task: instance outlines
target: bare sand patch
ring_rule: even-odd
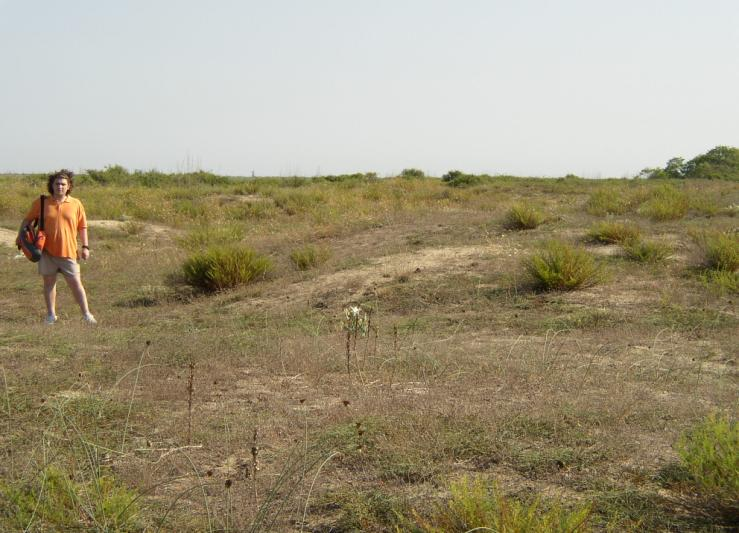
[[[15,248],[15,240],[18,232],[4,228],[0,228],[0,245],[2,245]]]

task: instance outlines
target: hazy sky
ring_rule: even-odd
[[[739,0],[263,0],[259,1],[127,0],[0,0],[0,171],[45,171],[66,166],[75,170],[120,164],[130,169],[192,170],[198,167],[218,173],[236,175],[305,175],[373,171],[384,177],[411,166],[437,176],[453,168],[476,173],[559,176],[570,172],[590,177],[633,175],[646,166],[661,166],[672,156],[691,158],[719,144],[739,146]]]

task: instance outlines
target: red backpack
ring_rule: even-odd
[[[44,207],[45,195],[40,195],[40,214],[38,219],[26,224],[22,227],[16,242],[17,246],[30,261],[35,262],[40,261],[46,238],[44,227]]]

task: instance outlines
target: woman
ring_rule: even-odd
[[[87,260],[90,255],[86,216],[82,202],[69,196],[72,190],[74,173],[64,169],[48,176],[47,188],[52,197],[44,200],[44,227],[46,239],[38,269],[43,278],[45,302],[47,310],[46,324],[56,323],[56,290],[57,272],[62,273],[80,308],[85,322],[89,324],[97,324],[96,320],[89,310],[85,289],[81,283],[80,270],[77,258]],[[40,199],[35,199],[21,227],[40,217]],[[81,249],[78,254],[77,236],[81,240]]]

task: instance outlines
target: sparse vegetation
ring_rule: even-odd
[[[572,290],[587,287],[595,284],[602,280],[602,271],[591,254],[584,250],[559,241],[549,241],[542,250],[534,254],[524,262],[524,266],[531,278],[536,288],[542,290]]]
[[[58,325],[43,327],[43,299],[34,265],[15,258],[16,248],[0,243],[0,457],[0,531],[24,530],[36,508],[30,531],[70,529],[192,531],[421,531],[464,516],[492,518],[501,507],[514,522],[525,514],[533,525],[556,515],[565,520],[589,510],[583,529],[613,531],[714,531],[732,527],[731,507],[700,485],[686,462],[677,462],[681,431],[715,412],[735,424],[738,392],[734,359],[737,326],[736,271],[716,269],[730,264],[739,189],[731,180],[550,179],[473,176],[474,185],[455,187],[433,177],[378,178],[371,173],[311,177],[211,179],[208,174],[149,175],[118,169],[78,181],[75,191],[87,207],[93,258],[82,266],[98,328],[83,328],[68,290],[58,291]],[[668,243],[676,252],[668,263],[641,265],[624,259],[617,247],[578,246],[596,220],[585,208],[614,198],[627,215],[600,221],[640,229],[647,243]],[[231,289],[186,284],[183,263],[216,250],[244,250],[247,242],[256,259]],[[1,177],[0,239],[12,235],[29,204],[45,186],[44,175]],[[690,200],[684,217],[659,222],[635,216],[667,185]],[[515,203],[542,209],[550,221],[533,232],[501,231],[500,221]],[[332,257],[306,275],[290,256],[305,243],[331,251]],[[540,256],[537,266],[553,288],[600,283],[588,291],[540,290],[547,286],[528,277],[525,258]],[[628,253],[628,229],[617,228],[608,235]],[[638,261],[661,256],[639,242]],[[197,283],[206,278],[205,259],[198,264]],[[560,252],[548,263],[549,239]],[[268,273],[258,266],[266,257],[272,266]]]

